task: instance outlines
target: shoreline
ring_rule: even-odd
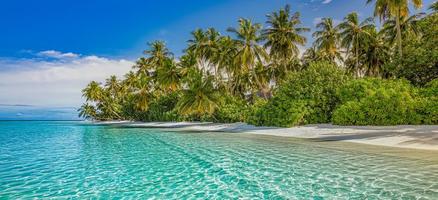
[[[249,134],[299,138],[310,139],[315,139],[323,141],[339,141],[391,147],[414,149],[438,151],[438,125],[409,125],[387,126],[340,126],[328,124],[320,124],[300,126],[289,128],[267,127],[258,127],[244,123],[231,123],[227,124],[207,122],[141,122],[119,121],[110,121],[106,122],[93,122],[93,124],[100,125],[109,125],[128,128],[156,128],[174,131],[218,132],[237,133],[245,133]]]

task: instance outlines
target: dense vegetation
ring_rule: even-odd
[[[314,123],[330,123],[346,125],[438,124],[438,25],[437,2],[430,6],[430,14],[421,13],[410,15],[408,8],[411,4],[416,8],[422,7],[422,1],[367,0],[367,3],[375,5],[375,17],[379,18],[383,25],[379,29],[374,22],[374,18],[361,19],[357,13],[349,13],[340,24],[336,25],[332,18],[324,18],[316,26],[313,45],[304,52],[299,52],[299,47],[306,45],[307,41],[303,34],[311,29],[302,26],[299,13],[291,13],[289,6],[267,15],[266,27],[243,18],[238,20],[238,27],[228,29],[229,35],[223,35],[213,28],[194,30],[182,57],[175,58],[163,41],[150,42],[144,57],[139,58],[133,69],[121,80],[114,76],[108,78],[104,84],[93,81],[83,91],[86,102],[79,110],[81,118],[97,120],[115,120],[120,119],[150,121],[191,121],[246,122],[257,125],[286,127]]]

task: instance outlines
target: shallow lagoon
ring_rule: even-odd
[[[160,131],[156,129],[124,128],[88,125],[78,122],[6,122],[0,122],[0,199],[33,198],[82,198],[99,197],[107,199],[124,197],[170,199],[210,198],[283,199],[381,199],[417,198],[430,199],[438,199],[438,152],[381,147],[339,142],[330,142],[234,133],[212,133]]]

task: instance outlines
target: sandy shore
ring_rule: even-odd
[[[121,121],[119,122],[105,122],[100,124],[107,125],[112,125],[135,128],[155,128],[168,129],[174,131],[196,131],[219,132],[246,133],[253,134],[277,136],[315,139],[323,141],[342,141],[358,143],[393,147],[406,148],[429,150],[438,150],[438,125],[425,126],[427,125],[415,126],[411,125],[395,126],[338,126],[327,124],[311,125],[289,128],[263,127],[257,127],[243,123],[221,124],[216,123],[178,122],[152,122],[146,123]]]

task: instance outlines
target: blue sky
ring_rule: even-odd
[[[236,26],[238,17],[245,17],[264,24],[267,14],[290,3],[292,11],[301,11],[303,24],[312,29],[320,17],[332,17],[336,20],[341,20],[349,12],[356,11],[364,18],[372,15],[373,5],[366,5],[365,0],[216,0],[212,1],[200,0],[170,0],[166,1],[148,0],[79,0],[73,1],[51,0],[12,0],[14,1],[0,1],[0,104],[6,105],[23,104],[42,107],[78,107],[81,101],[80,89],[89,81],[98,80],[102,81],[111,74],[121,75],[129,70],[132,63],[146,47],[146,43],[157,39],[165,40],[175,55],[180,55],[193,29],[200,28],[214,27],[226,34],[225,30],[230,26]],[[428,5],[434,0],[424,0],[424,5]],[[3,110],[0,105],[0,119]],[[308,36],[311,42],[310,32]]]

